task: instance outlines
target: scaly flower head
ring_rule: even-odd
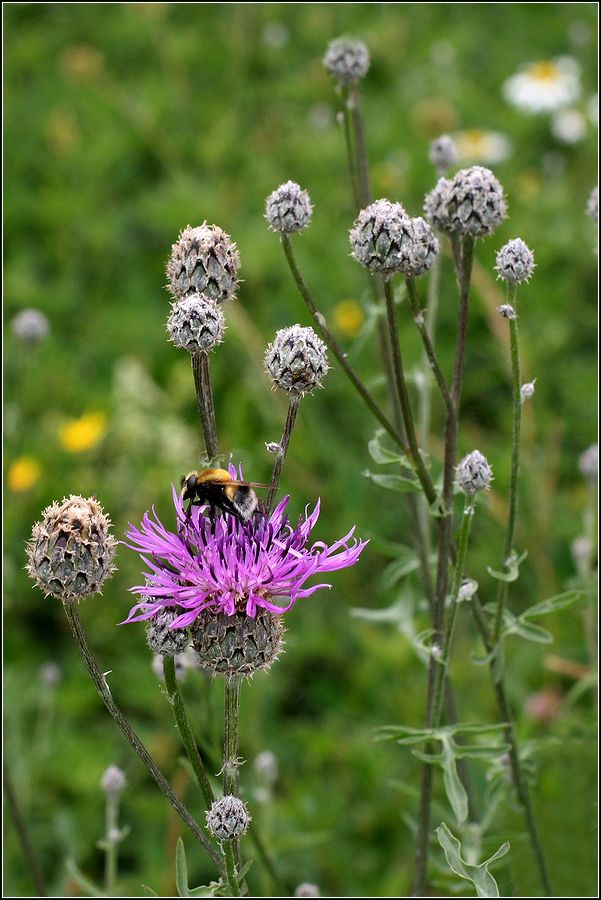
[[[367,543],[353,538],[354,528],[330,546],[320,542],[309,545],[310,536],[319,516],[320,503],[293,526],[286,514],[288,497],[284,498],[269,515],[259,509],[246,524],[228,514],[213,520],[196,505],[188,514],[174,487],[173,494],[177,523],[177,532],[168,531],[154,512],[145,515],[140,528],[129,526],[127,546],[140,554],[146,566],[145,584],[131,589],[140,598],[129,614],[127,622],[151,619],[166,607],[177,607],[180,614],[171,622],[171,628],[183,628],[192,624],[203,611],[230,616],[243,613],[252,618],[262,611],[278,614],[288,611],[297,600],[307,597],[328,584],[305,586],[310,577],[354,565]],[[231,465],[232,477],[243,478]]]

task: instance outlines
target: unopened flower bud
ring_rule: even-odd
[[[464,493],[471,495],[477,492],[488,488],[492,477],[492,470],[485,457],[478,450],[474,450],[463,459],[456,468],[456,476],[459,486]]]
[[[523,404],[526,400],[531,399],[535,392],[535,383],[536,379],[534,379],[533,382],[523,384],[520,389],[521,403]]]
[[[426,196],[424,202],[424,210],[427,220],[433,228],[439,231],[447,232],[451,232],[453,228],[447,206],[449,192],[451,185],[451,181],[445,178],[440,178],[435,186]]]
[[[593,444],[579,456],[579,470],[584,477],[592,481],[596,481],[598,477],[598,444]]]
[[[535,268],[534,255],[522,239],[518,238],[510,241],[499,250],[496,255],[496,264],[495,268],[498,273],[498,277],[509,283],[514,284],[529,280]]]
[[[293,897],[300,898],[316,897],[317,898],[321,897],[320,889],[317,885],[310,883],[305,883],[303,882],[296,887]]]
[[[267,452],[275,456],[281,456],[283,452],[282,444],[278,442],[265,442],[265,445]]]
[[[181,609],[171,608],[167,608],[157,613],[153,619],[149,621],[146,632],[148,646],[154,653],[173,657],[183,652],[189,643],[189,634],[187,628],[170,628],[171,624],[181,613]]]
[[[410,219],[410,227],[411,241],[408,247],[407,255],[402,270],[408,277],[418,277],[424,274],[432,267],[439,253],[439,242],[428,223],[420,217]]]
[[[275,386],[290,392],[302,394],[309,392],[320,386],[328,369],[327,347],[311,327],[302,327],[297,324],[278,331],[274,340],[267,348],[265,359],[265,367]]]
[[[186,350],[191,353],[202,351],[207,352],[211,350],[222,341],[225,328],[225,317],[220,307],[215,303],[198,294],[191,294],[172,305],[171,313],[167,322],[167,330],[175,346]]]
[[[370,60],[368,48],[361,40],[345,37],[339,37],[330,42],[326,51],[323,62],[326,69],[341,82],[348,83],[357,82],[365,76],[369,70]]]
[[[406,265],[413,241],[410,219],[402,205],[385,199],[379,199],[360,212],[350,232],[350,240],[353,257],[371,272],[387,275],[402,271]]]
[[[253,767],[258,776],[260,777],[270,785],[272,785],[277,781],[279,768],[277,758],[272,751],[266,750],[258,754],[253,763]]]
[[[446,200],[446,207],[452,230],[475,238],[491,234],[506,217],[506,205],[502,186],[490,170],[481,166],[475,166],[459,171],[452,180]]]
[[[11,329],[16,338],[17,338],[25,344],[35,344],[40,342],[46,338],[49,332],[49,323],[47,318],[40,310],[33,308],[29,308],[21,311],[15,315],[11,322]]]
[[[222,798],[214,801],[206,815],[207,827],[211,834],[220,840],[232,840],[243,835],[247,830],[251,819],[244,801],[232,795],[227,795]]]
[[[234,242],[219,226],[205,224],[195,227],[187,226],[182,232],[174,245],[167,265],[168,289],[177,300],[192,294],[201,294],[207,299],[217,303],[221,303],[234,295],[238,284],[237,276],[240,263],[239,255]]]
[[[509,319],[516,319],[517,317],[514,307],[509,304],[504,304],[498,307],[498,311],[503,318]]]
[[[457,150],[454,140],[449,135],[443,134],[430,143],[429,154],[429,159],[438,172],[443,172],[454,166],[457,161]]]
[[[470,601],[478,590],[478,582],[472,579],[464,579],[459,589],[458,598],[459,601]]]
[[[598,223],[598,187],[594,187],[588,199],[587,203],[586,212],[595,223]]]
[[[302,230],[310,221],[312,210],[309,194],[300,188],[298,184],[291,180],[280,186],[269,195],[266,201],[266,211],[265,216],[270,227],[275,231],[288,234]]]
[[[27,546],[28,573],[45,594],[64,600],[71,599],[80,599],[99,592],[103,584],[114,572],[113,558],[115,553],[116,541],[109,532],[110,521],[95,498],[86,499],[72,494],[60,503],[56,502],[44,510],[42,521],[34,525],[31,539]]]
[[[118,795],[123,791],[127,784],[125,776],[122,770],[115,765],[111,765],[104,772],[101,779],[101,788],[105,793],[113,795]]]

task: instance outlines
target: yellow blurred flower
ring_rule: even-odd
[[[104,436],[106,429],[106,414],[100,411],[83,414],[80,418],[67,421],[59,430],[60,441],[65,449],[72,453],[79,453],[84,452],[96,445]]]
[[[363,323],[364,316],[362,308],[357,301],[351,299],[341,301],[334,307],[333,312],[334,322],[338,331],[347,337],[353,337],[357,335]]]
[[[460,164],[476,162],[480,163],[493,164],[499,163],[507,159],[511,152],[511,145],[507,136],[503,133],[476,128],[455,133],[454,139]]]
[[[24,492],[30,490],[38,481],[41,475],[41,468],[39,464],[33,457],[23,456],[15,460],[10,466],[7,473],[7,483],[10,490],[14,492]]]

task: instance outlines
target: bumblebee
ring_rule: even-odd
[[[227,470],[219,468],[208,468],[198,471],[193,471],[182,478],[180,498],[183,502],[188,501],[188,514],[193,505],[208,505],[228,513],[245,523],[248,522],[258,505],[258,499],[253,487],[265,488],[269,486],[233,479]]]

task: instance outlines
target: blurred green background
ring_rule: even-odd
[[[579,139],[568,144],[552,134],[550,115],[528,116],[507,105],[500,87],[523,63],[570,54],[582,67],[582,116],[596,103],[596,4],[576,4],[20,4],[5,4],[5,318],[31,306],[47,315],[51,334],[35,347],[22,344],[7,325],[5,341],[5,755],[52,893],[80,893],[64,864],[71,857],[89,877],[102,877],[103,801],[98,781],[109,763],[122,765],[129,781],[121,816],[133,829],[122,846],[121,891],[138,896],[146,884],[162,895],[173,894],[173,852],[180,827],[106,715],[83,669],[59,604],[33,589],[23,570],[25,541],[45,505],[69,493],[96,494],[111,516],[117,538],[151,506],[170,517],[170,482],[197,464],[202,447],[188,357],[167,343],[164,325],[169,308],[164,269],[170,246],[186,224],[217,223],[237,241],[242,263],[239,296],[226,307],[230,329],[211,362],[221,446],[243,462],[246,475],[263,482],[271,472],[264,442],[280,438],[286,399],[272,393],[261,366],[264,349],[278,327],[310,322],[263,216],[265,195],[291,178],[308,190],[315,206],[313,223],[295,242],[299,264],[353,362],[384,400],[365,277],[349,256],[347,233],[353,218],[335,90],[320,61],[329,40],[346,32],[367,42],[373,60],[363,91],[374,195],[401,201],[416,216],[436,178],[427,157],[429,142],[441,132],[495,131],[511,142],[509,156],[491,166],[507,190],[509,218],[492,238],[478,243],[459,453],[478,447],[494,465],[495,483],[474,528],[469,567],[486,600],[495,594],[486,566],[500,564],[508,478],[511,417],[506,334],[495,308],[504,300],[492,268],[497,248],[518,235],[534,250],[538,268],[519,298],[524,380],[537,379],[535,397],[524,409],[524,453],[518,546],[530,553],[510,602],[518,611],[577,582],[569,545],[581,533],[589,497],[577,458],[596,438],[596,227],[583,211],[596,177],[596,129],[590,121]],[[389,723],[422,724],[427,672],[400,631],[351,618],[350,609],[418,601],[418,582],[382,578],[388,560],[381,540],[411,543],[405,499],[363,479],[374,424],[335,365],[321,391],[303,401],[282,484],[295,515],[320,495],[323,510],[315,538],[331,542],[356,524],[359,536],[373,538],[358,566],[333,576],[333,586],[289,612],[287,652],[272,670],[243,688],[242,786],[289,885],[316,882],[324,895],[398,895],[410,890],[418,762],[403,748],[373,743],[374,728]],[[596,874],[594,698],[585,688],[590,663],[580,607],[548,620],[555,644],[509,643],[509,687],[524,741],[537,739],[535,801],[557,894],[594,895]],[[127,589],[141,579],[135,555],[120,547],[116,577],[80,610],[91,643],[121,705],[193,810],[201,817],[202,801],[178,760],[181,750],[166,701],[151,670],[142,625],[117,627],[132,603]],[[493,721],[496,713],[487,673],[469,662],[478,641],[465,614],[457,632],[452,672],[463,719]],[[511,853],[495,870],[503,893],[536,894],[538,885],[518,812],[505,802],[482,852],[511,839]],[[219,742],[221,685],[191,671],[183,686],[200,733]],[[444,367],[451,367],[456,297],[451,267],[446,259],[437,338]],[[5,894],[33,894],[12,828],[6,823]],[[280,772],[272,803],[261,804],[251,760],[267,748],[278,757]],[[403,305],[400,332],[409,369],[421,360],[416,335]],[[213,875],[186,833],[192,885]],[[527,700],[544,691],[558,701],[544,716],[528,714]],[[439,472],[442,426],[440,404],[434,402],[433,471]],[[59,683],[50,686],[39,667],[51,660],[61,669]],[[249,874],[253,892],[270,891],[257,863]],[[441,793],[435,817],[453,820]],[[477,764],[474,777],[483,789],[486,770]]]

